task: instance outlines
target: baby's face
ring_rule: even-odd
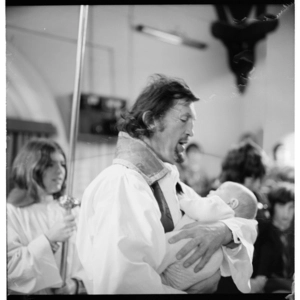
[[[210,191],[207,197],[209,197],[215,195],[219,196],[224,202],[228,204],[233,197],[234,196],[234,192],[232,187],[227,183],[223,183],[218,189],[214,191]]]

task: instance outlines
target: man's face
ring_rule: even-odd
[[[294,202],[289,202],[285,204],[277,203],[275,204],[274,209],[273,222],[275,226],[282,230],[286,230],[290,226],[294,216]]]
[[[187,103],[182,100],[178,100],[175,106],[172,107],[166,114],[163,119],[155,122],[157,129],[151,138],[151,145],[154,150],[161,160],[162,159],[164,162],[168,162],[174,164],[175,162],[179,163],[183,163],[183,156],[185,149],[186,144],[188,143],[189,137],[193,136],[193,132],[194,122],[196,118],[196,114],[195,109],[193,103]]]

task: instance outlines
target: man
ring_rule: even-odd
[[[121,125],[115,158],[112,165],[99,174],[84,192],[78,229],[77,242],[79,256],[90,280],[90,284],[87,288],[90,294],[103,294],[186,293],[207,293],[215,291],[221,274],[216,273],[206,280],[196,284],[184,292],[163,284],[157,270],[163,259],[166,251],[165,232],[172,231],[182,217],[177,195],[195,197],[195,191],[179,181],[179,173],[174,164],[182,162],[185,146],[193,135],[193,128],[196,115],[193,102],[198,100],[182,80],[170,78],[157,74],[150,83],[142,92]],[[197,250],[186,261],[184,266],[187,267],[195,263],[195,272],[198,272],[221,245],[227,245],[228,253],[238,259],[248,259],[251,264],[251,246],[247,242],[247,236],[256,234],[255,221],[236,218],[208,225],[201,225],[197,222],[189,225],[169,242],[176,242],[184,238],[193,238],[178,253],[177,258],[181,259],[193,250]],[[230,245],[237,248],[229,249]]]

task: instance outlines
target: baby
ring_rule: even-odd
[[[257,212],[257,200],[255,196],[249,189],[242,185],[234,182],[226,181],[215,191],[211,191],[207,197],[199,197],[192,199],[179,198],[180,205],[185,214],[180,221],[175,227],[173,231],[166,234],[167,251],[164,259],[158,271],[161,276],[163,283],[178,289],[184,290],[196,283],[213,275],[217,270],[221,268],[221,275],[226,276],[231,275],[238,289],[244,293],[250,292],[250,279],[252,272],[252,264],[247,262],[231,262],[227,260],[222,248],[218,249],[204,267],[204,268],[197,273],[194,272],[195,265],[198,264],[199,260],[191,266],[187,268],[183,267],[183,260],[177,260],[175,256],[178,251],[187,243],[189,239],[183,239],[174,244],[169,244],[168,240],[180,230],[184,225],[197,221],[204,223],[210,223],[229,218],[236,217],[250,219],[254,219]]]

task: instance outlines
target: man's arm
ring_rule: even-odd
[[[230,255],[234,255],[238,252],[240,253],[238,257],[248,261],[252,260],[253,250],[253,244],[257,235],[256,227],[257,223],[255,220],[249,220],[232,217],[228,219],[208,224],[202,224],[199,222],[195,222],[184,226],[182,231],[169,240],[170,243],[175,243],[181,239],[192,238],[176,255],[177,259],[183,259],[188,253],[194,249],[196,250],[184,263],[184,267],[188,267],[197,261],[201,257],[200,262],[195,266],[194,271],[199,272],[218,248],[225,245],[225,248],[237,250],[232,252],[228,251]],[[189,187],[182,183],[183,193],[184,197],[198,201],[201,197]],[[242,244],[242,247],[235,249],[234,248]]]
[[[224,246],[223,251],[226,258],[227,264],[221,266],[221,270],[224,274],[231,275],[235,283],[239,290],[245,293],[250,291],[250,286],[249,282],[252,272],[253,245],[256,235],[256,221],[239,218],[230,218],[232,219],[220,221],[216,223],[208,225],[200,225],[195,222],[192,227],[184,230],[177,235],[171,238],[171,241],[175,242],[181,239],[188,238],[193,238],[189,243],[180,250],[178,254],[184,256],[194,249],[196,250],[191,257],[184,262],[184,268],[192,264],[202,257],[199,263],[196,264],[194,271],[197,272],[202,269],[206,262],[210,259],[212,255],[220,246]],[[232,238],[237,245],[240,241],[239,247],[235,249],[231,249],[225,246],[235,247],[232,241]]]
[[[204,225],[199,222],[195,222],[191,224],[184,226],[182,231],[168,240],[171,243],[175,243],[181,239],[192,238],[192,240],[185,245],[176,255],[177,259],[181,259],[185,257],[189,252],[196,248],[197,248],[193,255],[190,256],[184,263],[184,267],[188,267],[198,260],[201,256],[202,257],[199,263],[195,266],[194,271],[199,272],[204,266],[215,252],[219,248],[223,245],[227,245],[231,247],[235,247],[236,246],[233,241],[233,236],[231,231],[224,223],[219,221],[212,224],[208,224]]]

